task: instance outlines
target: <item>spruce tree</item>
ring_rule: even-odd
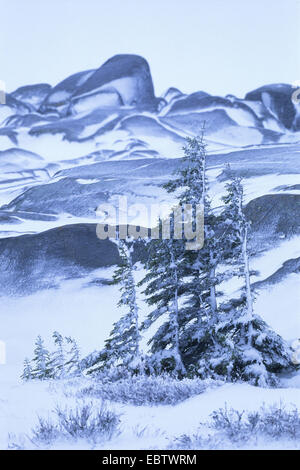
[[[65,339],[69,347],[65,354],[65,361],[64,365],[65,373],[68,376],[73,376],[80,375],[81,373],[81,369],[80,352],[77,343],[74,338],[70,337],[65,337]]]
[[[65,375],[65,360],[64,341],[63,337],[59,332],[55,331],[54,332],[52,336],[55,346],[56,346],[56,350],[51,354],[50,358],[49,365],[52,371],[52,376],[55,378],[63,378]]]
[[[231,265],[231,275],[240,275],[243,280],[243,287],[240,299],[235,299],[223,306],[223,313],[219,318],[218,324],[216,325],[220,342],[223,346],[223,362],[228,364],[226,368],[228,379],[243,379],[262,386],[276,384],[276,378],[275,373],[291,366],[291,357],[289,348],[280,336],[270,329],[262,319],[253,312],[253,297],[250,280],[251,272],[249,265],[248,233],[250,226],[246,219],[243,208],[243,188],[240,178],[233,178],[226,186],[227,194],[223,199],[225,204],[223,215],[224,223],[227,227],[224,248]]]
[[[206,143],[205,145],[203,133],[200,137],[187,139],[187,143],[184,149],[184,157],[176,178],[165,185],[168,192],[177,192],[179,204],[184,207],[185,204],[190,204],[193,208],[193,214],[195,215],[197,205],[202,206],[204,213],[204,245],[201,249],[191,250],[186,250],[183,256],[183,264],[186,269],[184,275],[187,280],[184,284],[184,293],[186,300],[182,309],[182,322],[181,327],[182,351],[186,364],[198,374],[205,376],[205,372],[199,362],[201,355],[210,347],[217,347],[214,328],[218,312],[217,292],[216,287],[223,281],[223,276],[217,273],[218,266],[222,261],[222,231],[219,227],[219,218],[212,209],[208,191],[208,185],[206,175]]]
[[[34,364],[32,373],[34,378],[42,380],[52,378],[53,374],[53,370],[51,369],[50,362],[50,356],[48,350],[44,346],[44,342],[40,335],[36,339],[35,345],[33,363]]]
[[[154,240],[150,244],[148,262],[146,266],[148,271],[140,285],[147,284],[144,292],[146,296],[146,302],[151,306],[155,306],[154,310],[149,313],[142,326],[144,330],[153,326],[157,320],[161,319],[162,323],[151,338],[148,343],[151,347],[151,351],[152,355],[149,364],[151,370],[173,372],[180,376],[186,375],[186,371],[182,356],[180,340],[182,320],[179,305],[179,298],[182,292],[184,268],[183,263],[184,244],[183,240],[174,240],[174,219],[171,218],[170,231],[171,238]],[[162,224],[160,220],[159,227],[161,232],[162,228]]]
[[[30,380],[34,378],[33,375],[32,367],[29,359],[27,358],[25,358],[24,363],[23,374],[22,372],[21,379],[25,381],[26,381]]]
[[[99,366],[94,367],[93,370],[110,369],[116,367],[120,367],[128,371],[135,373],[141,373],[144,369],[142,353],[140,347],[141,339],[139,319],[139,310],[137,302],[137,297],[136,286],[134,276],[135,267],[132,259],[133,247],[133,242],[128,241],[127,243],[122,239],[117,241],[120,258],[119,265],[115,272],[113,277],[114,283],[120,285],[120,299],[117,305],[126,309],[127,311],[118,321],[114,323],[112,330],[108,339],[106,340],[104,348],[99,358]]]

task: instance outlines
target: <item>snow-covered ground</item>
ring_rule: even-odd
[[[137,449],[163,449],[171,446],[176,438],[184,434],[192,435],[198,432],[205,437],[213,433],[208,425],[211,421],[211,416],[214,411],[227,406],[241,412],[245,410],[255,412],[261,408],[275,405],[284,406],[288,410],[292,410],[295,405],[300,410],[300,378],[298,374],[297,380],[288,379],[284,381],[282,388],[272,389],[264,389],[245,384],[225,384],[209,388],[201,394],[190,398],[176,405],[142,406],[109,402],[107,407],[120,416],[120,433],[107,442],[94,444],[85,440],[69,440],[56,442],[49,448],[68,449],[76,448]],[[55,406],[66,407],[74,407],[81,402],[91,403],[95,410],[101,406],[101,398],[88,398],[84,400],[76,398],[76,392],[84,386],[88,386],[90,381],[86,379],[81,379],[74,383],[63,382],[59,383],[34,381],[23,384],[11,383],[2,385],[0,407],[1,426],[0,433],[0,449],[5,449],[9,446],[16,445],[27,448],[38,448],[29,440],[33,428],[38,424],[38,417],[52,419]],[[299,442],[265,441],[261,439],[255,444],[259,448],[299,448]],[[41,444],[39,448],[46,448],[46,444]]]
[[[71,335],[77,340],[83,356],[101,347],[111,328],[113,322],[119,318],[121,311],[116,306],[118,286],[85,286],[90,279],[65,281],[59,289],[46,290],[27,297],[2,299],[0,316],[1,328],[1,339],[6,345],[7,363],[0,366],[0,448],[5,449],[10,445],[33,447],[31,441],[26,438],[36,424],[39,416],[46,417],[53,415],[53,410],[58,403],[62,406],[78,402],[76,391],[92,380],[84,378],[69,384],[58,381],[22,383],[19,377],[22,371],[24,356],[32,357],[34,341],[38,334],[45,338],[46,346],[50,347],[52,331],[57,330],[64,335]],[[212,431],[200,424],[209,421],[212,412],[226,405],[237,410],[257,411],[263,404],[270,405],[282,402],[289,408],[294,403],[300,410],[300,374],[283,379],[281,389],[264,389],[245,384],[226,384],[209,388],[203,393],[176,405],[138,406],[116,403],[108,404],[116,413],[121,415],[121,433],[110,441],[97,446],[111,449],[166,448],[181,434],[194,434],[199,427],[204,436]],[[261,290],[256,303],[256,310],[272,327],[286,339],[290,341],[300,336],[300,326],[299,297],[292,298],[291,292],[298,292],[299,275],[294,274],[288,277],[285,281],[270,288]],[[87,441],[68,442],[55,443],[55,448],[92,448]],[[258,442],[258,447],[287,447],[292,443],[272,443]],[[112,269],[101,269],[92,275],[109,279],[112,274]],[[286,244],[285,250],[298,248],[292,241]],[[96,408],[100,402],[95,398],[89,398]],[[145,310],[140,292],[140,306]],[[262,260],[258,258],[257,263],[263,268]],[[138,279],[143,275],[141,269],[137,274]],[[269,274],[266,270],[263,275]]]

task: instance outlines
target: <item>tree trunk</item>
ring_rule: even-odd
[[[174,280],[175,288],[173,304],[173,324],[175,332],[174,345],[176,356],[176,365],[178,369],[182,374],[186,374],[186,370],[182,360],[179,342],[179,323],[178,319],[179,315],[178,296],[178,281],[177,268],[175,264],[174,254],[171,246],[171,262],[174,266]]]
[[[217,310],[216,290],[214,282],[215,276],[215,266],[212,253],[210,250],[210,266],[211,264],[210,272],[209,276],[211,284],[210,287],[210,303],[211,309],[213,316],[214,316]]]
[[[244,273],[246,293],[247,315],[248,313],[249,320],[248,343],[251,344],[252,340],[253,329],[252,325],[253,311],[253,304],[251,290],[250,277],[249,260],[247,248],[247,234],[248,230],[246,225],[244,232],[243,239],[242,250],[244,265]]]

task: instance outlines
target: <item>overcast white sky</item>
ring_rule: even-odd
[[[220,95],[231,93],[241,96],[250,90],[267,83],[283,82],[290,83],[300,79],[299,49],[300,45],[300,9],[299,0],[0,0],[0,79],[5,81],[8,92],[22,85],[41,82],[47,82],[53,85],[75,72],[98,67],[110,57],[118,53],[132,53],[144,56],[150,65],[157,96],[170,86],[175,86],[186,92],[201,90]]]

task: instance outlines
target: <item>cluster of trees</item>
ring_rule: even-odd
[[[70,337],[63,337],[59,332],[55,331],[52,336],[55,348],[54,351],[50,352],[45,348],[43,339],[39,335],[35,341],[34,356],[31,362],[27,357],[24,362],[24,369],[21,378],[25,381],[33,379],[43,380],[52,378],[57,379],[79,375],[81,372],[81,365],[79,348],[75,340]]]
[[[144,287],[145,300],[152,310],[142,322],[137,302],[137,286],[134,279],[134,265],[132,259],[133,241],[118,240],[121,263],[115,275],[115,281],[121,285],[121,298],[119,304],[127,308],[127,312],[115,323],[103,349],[90,369],[90,373],[117,368],[137,373],[158,374],[164,371],[175,373],[178,377],[191,376],[225,378],[229,380],[245,380],[261,386],[276,384],[276,373],[292,366],[290,350],[282,338],[269,328],[262,318],[254,314],[250,277],[248,239],[249,225],[243,212],[243,187],[240,178],[232,177],[227,185],[222,210],[213,210],[209,196],[206,174],[206,150],[202,136],[197,138],[188,138],[184,151],[183,163],[175,178],[165,185],[166,190],[175,193],[181,206],[190,203],[194,209],[200,203],[204,208],[204,247],[199,250],[186,250],[184,237],[178,239],[174,235],[174,219],[171,215],[171,239],[150,240],[146,244],[149,256],[146,265],[146,275],[139,285]],[[239,297],[225,301],[221,291],[221,283],[237,275],[243,279],[243,287]],[[152,335],[149,341],[150,351],[146,356],[141,351],[141,333],[150,329]]]
[[[170,237],[144,241],[148,253],[145,278],[137,285],[134,275],[135,267],[132,257],[135,240],[117,240],[121,261],[114,275],[114,281],[120,285],[120,304],[126,313],[115,323],[102,351],[80,362],[78,348],[74,339],[62,337],[57,331],[53,335],[56,350],[51,354],[45,349],[42,339],[38,337],[32,361],[25,360],[23,379],[59,378],[79,374],[82,367],[92,374],[101,371],[108,375],[112,373],[151,374],[171,373],[180,378],[196,376],[203,378],[224,378],[231,381],[243,380],[263,386],[276,384],[276,374],[292,366],[290,347],[253,311],[253,295],[251,290],[248,240],[249,224],[245,217],[243,207],[243,188],[240,178],[232,177],[227,185],[222,207],[214,211],[210,200],[206,175],[206,150],[204,141],[202,137],[187,139],[181,168],[173,179],[164,186],[166,190],[177,195],[180,208],[189,203],[195,213],[198,205],[204,208],[204,246],[200,249],[187,249],[183,229],[181,238],[176,228],[174,214],[170,216]],[[228,299],[222,295],[222,283],[236,276],[241,277],[244,283],[238,298]],[[146,302],[152,310],[143,320],[137,301],[137,287],[142,287]],[[149,352],[144,354],[141,347],[142,333],[149,331],[151,336],[148,342]],[[160,235],[164,221],[159,220]]]

